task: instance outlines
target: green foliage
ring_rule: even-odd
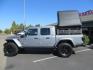
[[[17,25],[15,21],[13,21],[10,31],[15,34],[16,33],[17,33],[23,30],[26,26],[27,25],[22,24],[24,23],[18,24]]]
[[[12,25],[10,29],[11,32],[14,33],[18,31],[19,25],[15,23],[17,22],[13,21]]]
[[[4,31],[0,30],[0,34],[1,33]]]
[[[5,31],[3,31],[7,34],[10,34],[12,32],[14,34],[19,32],[23,30],[25,29],[23,28],[28,28],[32,26],[30,25],[27,26],[22,23],[21,24],[17,24],[14,20],[10,28],[9,29],[5,29]]]
[[[89,37],[86,35],[84,35],[84,45],[88,45],[90,41]]]
[[[31,23],[30,25],[24,27],[27,28],[31,28],[32,27]]]
[[[11,33],[10,29],[6,29],[5,28],[4,33],[9,34]]]

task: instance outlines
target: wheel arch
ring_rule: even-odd
[[[61,43],[67,43],[71,45],[72,47],[76,47],[75,46],[71,40],[61,40],[57,43],[56,47]]]
[[[9,42],[13,42],[18,48],[22,48],[22,46],[20,42],[16,39],[11,39],[13,40],[10,39],[5,41]]]

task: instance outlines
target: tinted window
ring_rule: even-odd
[[[68,29],[70,30],[58,30],[57,33],[59,35],[72,35],[81,34],[83,32],[80,30],[74,30]]]
[[[27,35],[37,35],[38,34],[38,30],[36,29],[29,29],[27,33]]]
[[[48,28],[41,28],[41,35],[50,35],[50,29]]]

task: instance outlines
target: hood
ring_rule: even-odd
[[[18,35],[24,35],[25,33],[26,32],[22,31],[18,33],[16,34]]]
[[[6,40],[14,39],[15,38],[19,38],[21,36],[17,35],[12,35],[8,37],[7,36]]]

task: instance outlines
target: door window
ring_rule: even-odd
[[[36,29],[29,29],[27,33],[27,35],[32,35],[30,36],[34,35],[38,35],[38,30]]]
[[[50,28],[41,28],[40,32],[42,36],[43,35],[50,35]]]

